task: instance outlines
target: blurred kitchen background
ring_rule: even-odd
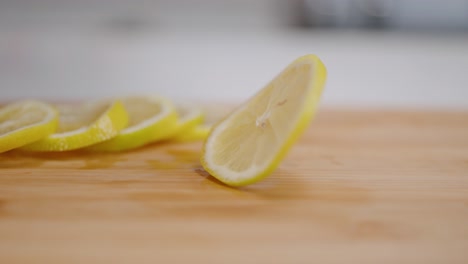
[[[251,96],[294,59],[307,53],[314,53],[320,56],[328,68],[329,77],[322,104],[331,107],[383,107],[468,109],[468,0],[212,0],[0,0],[0,102],[30,97],[57,100],[72,100],[130,94],[153,93],[172,97],[208,101],[225,101],[238,102]]]

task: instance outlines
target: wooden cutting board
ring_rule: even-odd
[[[307,132],[275,173],[261,183],[239,189],[224,186],[209,176],[199,165],[201,143],[152,145],[132,152],[109,155],[86,155],[78,153],[35,155],[13,152],[0,155],[0,263],[297,263],[468,263],[468,113],[414,112],[322,111]]]

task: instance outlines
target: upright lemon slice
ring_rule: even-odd
[[[56,110],[48,104],[37,101],[29,100],[9,104],[1,109],[0,110],[0,153],[31,143],[52,134],[56,129],[58,121],[58,115]]]
[[[314,55],[306,55],[295,60],[267,85],[247,102],[238,108],[214,126],[205,142],[201,162],[204,168],[212,175],[227,185],[236,186],[243,186],[259,181],[274,171],[292,146],[305,130],[315,114],[326,79],[326,69],[319,58]]]
[[[58,130],[53,134],[34,143],[24,146],[23,149],[31,151],[65,151],[79,149],[107,140],[116,136],[128,123],[128,117],[124,107],[120,101],[117,100],[112,102],[107,102],[91,103],[83,105],[56,105],[59,112],[59,121]]]
[[[115,138],[87,148],[93,151],[121,151],[135,148],[157,141],[164,139],[173,134],[177,128],[177,114],[172,103],[167,99],[160,97],[150,97],[134,96],[121,99],[129,114],[129,126],[121,131]]]

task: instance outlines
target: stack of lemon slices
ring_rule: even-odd
[[[156,142],[164,141],[177,142],[204,141],[201,163],[210,174],[226,184],[233,186],[242,186],[261,180],[275,169],[315,115],[326,77],[326,69],[318,57],[314,55],[306,55],[295,60],[268,84],[248,101],[220,119],[218,115],[211,115],[219,111],[206,111],[199,107],[185,103],[175,103],[166,98],[155,96],[132,96],[78,104],[56,104],[33,100],[13,102],[0,108],[0,153],[15,149],[39,152],[83,150],[104,152],[132,150]]]
[[[203,113],[198,107],[182,107],[176,106],[166,98],[154,96],[130,96],[123,98],[76,104],[55,104],[34,100],[27,100],[15,102],[0,108],[0,152],[16,149],[39,152],[58,152],[82,149],[90,151],[97,151],[104,152],[130,150],[163,140],[184,141],[190,141],[203,140],[209,132],[206,128],[201,132],[202,123],[204,119]]]

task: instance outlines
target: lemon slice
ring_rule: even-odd
[[[295,60],[268,84],[248,101],[235,110],[220,122],[215,125],[204,144],[203,153],[201,160],[203,167],[213,176],[227,185],[236,186],[243,186],[259,181],[274,171],[292,146],[305,130],[315,114],[326,79],[326,69],[319,58],[314,55],[306,55]]]
[[[133,96],[122,99],[122,101],[129,114],[129,126],[121,131],[118,136],[112,139],[90,147],[87,149],[94,151],[120,151],[127,150],[143,146],[150,143],[164,139],[172,135],[177,128],[177,114],[171,101],[161,97],[151,97]]]
[[[9,104],[1,109],[0,110],[0,153],[17,148],[41,139],[51,134],[56,130],[58,121],[58,115],[56,110],[48,104],[32,100],[27,100]]]
[[[200,141],[205,140],[214,124],[221,120],[222,118],[230,112],[229,108],[224,105],[222,107],[214,105],[210,107],[206,106],[201,109],[196,110],[203,114],[202,122],[199,122],[195,125],[190,126],[183,130],[179,133],[173,137],[173,141],[178,142],[187,142]]]
[[[118,99],[112,102],[107,102],[90,103],[83,105],[73,105],[69,104],[56,106],[59,112],[59,123],[57,131],[49,136],[38,141],[23,147],[24,150],[33,151],[65,151],[79,149],[107,140],[114,137],[127,125],[128,121],[127,113],[123,105]]]
[[[200,141],[206,139],[206,138],[210,132],[211,126],[203,124],[202,125],[198,125],[191,128],[183,132],[176,135],[173,139],[173,141],[178,142],[187,142]]]
[[[179,118],[178,122],[178,126],[176,132],[170,138],[171,141],[181,142],[182,141],[189,141],[193,140],[194,133],[196,129],[200,127],[202,122],[205,120],[205,115],[201,108],[193,105],[187,104],[182,104],[178,103],[176,107],[177,113]]]

